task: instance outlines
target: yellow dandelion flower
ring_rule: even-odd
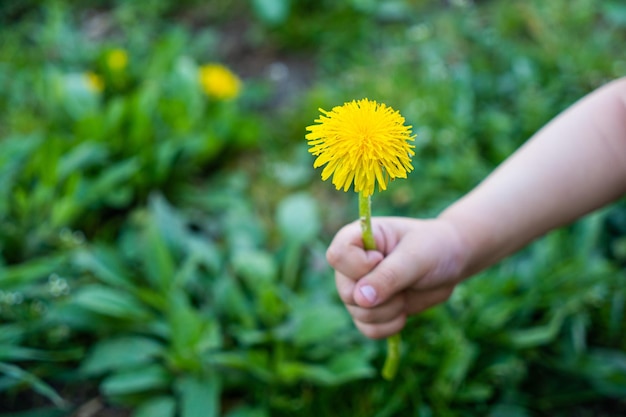
[[[411,134],[411,126],[404,126],[405,119],[396,111],[382,103],[363,99],[335,107],[331,111],[319,110],[324,114],[314,121],[319,124],[306,127],[309,132],[306,136],[312,154],[317,157],[314,163],[315,168],[326,165],[321,174],[322,180],[326,180],[332,175],[332,182],[338,190],[348,191],[354,181],[354,191],[367,196],[372,195],[377,181],[379,190],[385,190],[389,181],[398,178],[406,178],[408,172],[412,171],[411,157],[415,154],[409,141],[415,140]]]
[[[122,70],[127,67],[128,61],[128,55],[126,51],[120,48],[116,48],[108,52],[106,59],[106,63],[109,69],[113,71],[118,71]]]
[[[93,72],[86,72],[84,75],[87,85],[90,90],[98,93],[103,91],[104,87],[104,82],[101,76]]]
[[[371,222],[371,198],[377,182],[380,190],[385,190],[389,181],[398,178],[406,178],[408,173],[413,170],[410,159],[414,155],[413,146],[409,142],[414,140],[411,131],[412,126],[404,126],[405,119],[396,111],[382,103],[363,99],[335,107],[331,111],[319,110],[323,114],[315,120],[316,124],[305,128],[310,132],[306,136],[312,154],[317,157],[314,163],[315,168],[326,165],[321,174],[322,180],[327,180],[332,174],[335,187],[347,191],[354,182],[354,190],[359,194],[359,211],[364,250],[377,250]],[[383,378],[390,380],[394,378],[399,364],[401,339],[400,333],[387,338],[387,355],[382,371]]]
[[[207,64],[199,68],[199,81],[203,90],[208,96],[223,100],[233,99],[239,95],[241,87],[241,81],[234,73],[224,66],[219,64]]]

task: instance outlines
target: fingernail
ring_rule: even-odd
[[[369,285],[365,285],[360,288],[361,293],[370,303],[374,303],[376,299],[376,291],[373,287]]]

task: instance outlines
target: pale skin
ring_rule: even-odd
[[[355,222],[344,227],[336,234],[327,251],[328,262],[335,270],[336,287],[356,326],[365,336],[375,339],[387,337],[400,331],[405,325],[407,317],[421,312],[448,299],[457,284],[512,254],[551,230],[566,225],[587,214],[618,199],[626,193],[626,77],[611,82],[584,97],[547,124],[473,190],[446,209],[437,218],[424,220],[401,217],[375,217],[371,220],[378,251],[364,251],[359,223]]]

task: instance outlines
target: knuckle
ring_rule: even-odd
[[[396,271],[390,268],[382,268],[377,270],[375,280],[380,283],[379,288],[387,294],[389,293],[393,293],[397,287],[399,282],[399,277]]]
[[[327,250],[326,253],[326,257],[327,261],[331,266],[336,267],[341,259],[342,258],[341,253],[341,252],[335,245],[331,245]]]

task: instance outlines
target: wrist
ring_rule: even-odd
[[[464,236],[464,232],[457,222],[450,218],[444,216],[440,216],[434,221],[438,224],[437,229],[443,232],[444,239],[442,240],[443,246],[439,249],[441,254],[447,255],[439,258],[439,262],[430,272],[431,278],[439,279],[452,280],[457,283],[472,275],[470,271],[473,257],[472,242]]]
[[[454,244],[452,249],[458,266],[458,280],[460,281],[473,275],[492,265],[504,256],[500,253],[504,246],[497,243],[487,232],[490,228],[482,222],[451,208],[438,215],[438,220],[445,223],[450,231]]]

